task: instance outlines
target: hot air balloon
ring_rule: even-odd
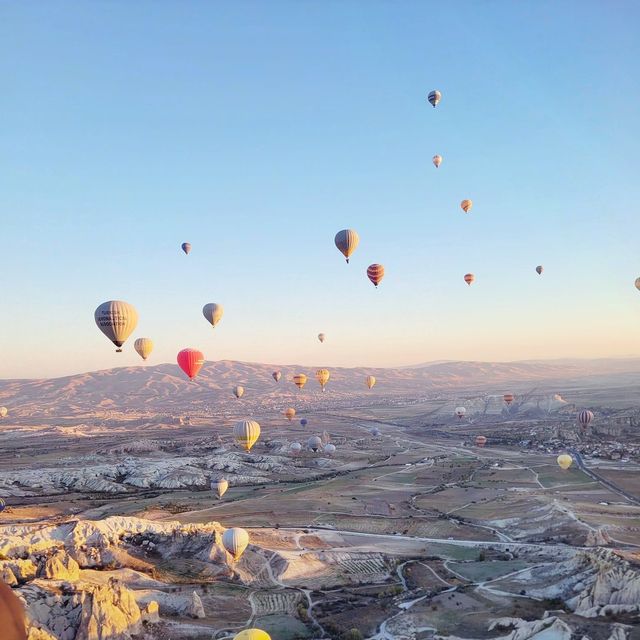
[[[381,433],[379,429],[374,427],[370,432],[373,437],[378,437],[382,434]]]
[[[212,490],[216,491],[218,497],[220,500],[226,492],[229,486],[228,482],[225,478],[221,478],[216,481],[212,480],[211,485]]]
[[[135,308],[130,304],[126,302],[118,300],[111,300],[103,303],[96,308],[94,315],[95,321],[98,327],[117,347],[116,352],[122,352],[121,347],[134,330],[138,321],[138,314]]]
[[[313,436],[308,439],[308,440],[307,444],[308,448],[315,452],[317,452],[322,446],[322,441],[320,437],[318,436]]]
[[[562,454],[557,457],[557,464],[562,468],[560,469],[566,470],[570,468],[573,462],[573,460],[571,456],[567,454]]]
[[[284,416],[290,421],[292,421],[296,414],[296,410],[293,408],[287,408],[284,412]]]
[[[302,449],[302,445],[301,444],[297,442],[292,442],[289,448],[292,455],[296,455],[300,453]]]
[[[308,423],[308,420],[306,418],[302,418],[300,421],[301,426],[306,427]]]
[[[6,506],[6,503],[4,499],[2,498],[0,498],[0,513],[5,510]]]
[[[319,333],[318,336],[318,340],[322,343],[325,341],[326,335],[323,333]]]
[[[635,286],[639,291],[640,289],[640,277],[637,277],[635,281]]]
[[[325,430],[324,430],[321,435],[321,440],[323,445],[328,444],[331,440],[330,434]]]
[[[0,581],[0,621],[2,624],[2,640],[27,640],[25,617],[25,610],[22,602],[4,582]],[[254,640],[267,640],[263,638]]]
[[[295,374],[293,377],[293,381],[296,386],[300,389],[302,389],[305,385],[307,381],[307,376],[304,374]]]
[[[543,269],[544,270],[542,265],[538,265],[536,268],[536,272],[540,275],[543,273]]]
[[[235,397],[239,399],[243,396],[244,392],[244,387],[238,385],[233,388],[233,393]]]
[[[367,275],[370,280],[374,285],[377,289],[385,274],[384,266],[380,264],[375,263],[370,265],[367,269]]]
[[[191,243],[187,242],[183,242],[185,243],[182,243],[181,247],[185,254],[189,254],[191,250]]]
[[[466,408],[461,406],[455,409],[455,413],[458,418],[460,419],[464,418],[464,417],[466,413]]]
[[[438,168],[441,164],[443,159],[441,155],[434,155],[432,159],[432,161],[435,167]]]
[[[234,636],[233,640],[271,640],[269,634],[262,630],[255,628],[250,628],[242,631]]]
[[[475,439],[475,445],[481,448],[484,447],[487,441],[486,437],[482,435],[478,435]]]
[[[148,338],[137,338],[134,343],[134,348],[137,353],[141,356],[143,360],[147,360],[153,349],[154,344],[152,340]]]
[[[180,367],[187,376],[192,380],[195,378],[202,367],[204,363],[204,355],[199,350],[191,348],[187,348],[180,351],[177,356],[177,361]]]
[[[8,414],[8,410],[6,407],[2,406],[0,408],[0,418],[3,418],[7,416]]]
[[[468,273],[464,275],[464,280],[470,287],[475,280],[475,275],[472,273]]]
[[[370,389],[374,388],[373,387],[376,383],[376,379],[374,376],[370,375],[365,378],[367,387]]]
[[[508,393],[504,394],[503,399],[507,406],[511,405],[515,397],[512,393]]]
[[[324,446],[323,450],[326,455],[330,456],[334,454],[336,450],[336,446],[330,443],[328,443]]]
[[[578,415],[578,421],[580,424],[583,431],[587,431],[586,430],[588,426],[594,418],[594,414],[589,410],[581,410]]]
[[[215,328],[220,321],[223,315],[224,311],[223,305],[216,303],[208,303],[204,305],[202,312],[204,316],[211,325]]]
[[[316,379],[320,385],[323,393],[326,385],[330,378],[330,371],[327,369],[320,369],[315,372]]]
[[[335,244],[338,249],[345,257],[348,264],[350,257],[356,249],[359,243],[359,237],[356,231],[351,229],[346,229],[338,232],[335,237]]]
[[[251,449],[258,439],[260,435],[260,426],[258,422],[251,420],[243,420],[238,422],[234,425],[233,434],[236,441],[241,447],[247,451]]]
[[[277,382],[281,379],[281,375],[282,375],[280,371],[274,371],[272,374],[273,379]]]
[[[246,530],[236,527],[235,528],[226,529],[222,537],[222,543],[227,552],[232,556],[235,561],[239,560],[249,543],[249,536]]]
[[[472,208],[473,204],[472,200],[468,199],[466,199],[462,201],[460,205],[462,209],[465,213],[468,213]]]
[[[441,99],[441,92],[437,90],[432,90],[428,95],[428,101],[434,108],[437,106]]]

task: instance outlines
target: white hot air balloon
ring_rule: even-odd
[[[234,394],[236,398],[240,399],[244,394],[244,387],[239,385],[236,385],[233,389],[233,394]]]
[[[326,455],[331,456],[335,453],[336,449],[335,445],[331,444],[333,443],[329,443],[325,445],[323,450]]]
[[[308,439],[308,440],[307,444],[308,448],[315,452],[316,452],[322,448],[322,441],[320,437],[318,436],[313,436]]]
[[[232,556],[235,561],[239,560],[249,543],[249,536],[246,530],[236,527],[235,528],[226,529],[222,537],[222,543],[227,552]]]
[[[211,486],[212,490],[216,491],[218,497],[220,500],[226,492],[229,486],[228,482],[224,477],[219,479],[211,482]]]
[[[134,343],[134,348],[137,353],[146,361],[153,349],[154,345],[152,340],[148,338],[137,338]]]
[[[97,307],[94,313],[94,318],[98,327],[108,339],[112,341],[117,347],[116,352],[122,352],[122,347],[124,343],[134,330],[137,325],[138,319],[138,314],[135,308],[130,304],[124,301],[116,300],[112,300],[103,303]]]

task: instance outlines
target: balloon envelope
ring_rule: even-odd
[[[187,348],[180,351],[177,356],[177,361],[180,367],[187,376],[192,380],[197,376],[204,363],[204,355],[198,349]]]
[[[635,281],[635,286],[639,291],[640,289],[640,277],[637,277]]]
[[[328,382],[330,378],[330,371],[327,369],[320,369],[316,371],[316,378],[322,389],[324,391],[325,387]]]
[[[466,412],[466,408],[464,407],[457,407],[455,410],[455,414],[459,417],[457,418],[462,418],[465,416]]]
[[[282,375],[280,371],[274,371],[272,374],[272,376],[277,383],[281,378],[281,374]]]
[[[152,340],[148,338],[137,338],[134,343],[134,348],[137,353],[141,356],[143,360],[147,360],[153,349],[154,344]]]
[[[318,340],[322,343],[325,341],[326,335],[323,333],[319,333],[318,336]]]
[[[222,536],[222,543],[227,552],[237,561],[242,555],[249,543],[249,536],[246,530],[237,527],[235,528],[227,529]]]
[[[367,269],[367,276],[377,289],[385,274],[385,270],[382,264],[375,263],[370,265]]]
[[[259,423],[251,420],[243,420],[236,423],[233,430],[233,434],[235,439],[241,447],[247,451],[249,451],[258,439],[261,431]]]
[[[543,273],[543,269],[544,270],[542,265],[538,265],[536,268],[536,272],[540,275]]]
[[[238,385],[233,388],[233,394],[234,394],[236,398],[240,399],[244,394],[244,387]]]
[[[130,304],[124,301],[118,300],[112,300],[103,303],[97,307],[94,313],[94,318],[98,327],[103,333],[110,340],[118,347],[117,352],[122,352],[121,347],[134,330],[137,325],[138,319],[138,314],[135,308]]]
[[[181,247],[185,254],[189,254],[191,250],[191,243],[187,242],[183,242],[185,243],[182,243]]]
[[[305,427],[308,423],[308,420],[305,418],[304,418],[300,420],[300,421],[301,426]]]
[[[515,398],[515,396],[511,393],[506,393],[508,394],[504,394],[503,399],[506,404],[509,405],[512,403]]]
[[[586,429],[593,419],[595,414],[589,410],[581,410],[578,415],[578,420],[583,429]]]
[[[374,376],[370,375],[366,377],[366,384],[369,389],[372,389],[373,387],[376,383],[376,379]]]
[[[330,455],[334,454],[336,450],[336,449],[335,445],[329,443],[325,445],[323,450],[325,454]]]
[[[290,421],[292,421],[296,414],[296,410],[293,408],[287,408],[284,412],[285,417]]]
[[[224,313],[224,309],[222,305],[217,303],[208,303],[204,305],[202,312],[204,316],[210,323],[214,328],[220,321]]]
[[[296,386],[301,389],[304,387],[307,381],[307,376],[304,374],[297,374],[293,376],[293,381]]]
[[[431,163],[432,161],[436,168],[437,169],[442,163],[442,156],[435,155],[432,159],[431,157]]]
[[[242,631],[234,636],[233,640],[271,640],[269,634],[262,630],[255,628],[250,628]]]
[[[472,208],[473,204],[472,200],[468,199],[466,199],[461,202],[461,207],[465,213],[468,213]]]
[[[467,273],[464,277],[464,281],[470,286],[475,280],[475,275],[471,273]]]
[[[431,105],[435,108],[440,101],[441,99],[441,92],[437,90],[432,90],[428,95],[428,100]]]
[[[562,454],[557,457],[557,463],[563,470],[567,470],[572,464],[573,460],[571,456],[566,454]]]
[[[356,231],[351,229],[344,229],[337,233],[334,240],[335,244],[338,249],[345,257],[347,264],[350,257],[356,249],[359,243],[359,237]]]
[[[291,442],[290,449],[291,453],[295,455],[295,454],[299,453],[302,449],[302,445],[301,444],[297,442],[293,442],[292,444]]]
[[[7,416],[8,414],[8,410],[6,407],[2,406],[1,408],[0,406],[0,418],[3,418]]]
[[[228,488],[229,484],[227,480],[222,478],[212,483],[212,487],[216,492],[219,499],[225,494]]]
[[[307,445],[310,450],[317,451],[322,447],[322,441],[320,437],[318,436],[313,436],[308,439]]]
[[[478,435],[475,440],[475,442],[476,446],[480,447],[484,447],[487,441],[486,437],[482,435]]]

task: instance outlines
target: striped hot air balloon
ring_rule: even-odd
[[[374,285],[377,288],[379,284],[382,280],[385,274],[385,270],[383,265],[375,263],[370,265],[367,269],[367,275],[370,280]]]
[[[589,410],[581,410],[578,415],[578,422],[580,423],[582,431],[586,431],[588,426],[592,421],[595,415]]]
[[[464,280],[470,287],[475,280],[475,275],[472,273],[468,273],[464,275]]]
[[[180,351],[177,356],[177,361],[180,367],[187,376],[192,380],[197,376],[204,363],[204,357],[203,353],[196,349],[191,348],[187,348]]]
[[[487,438],[483,435],[479,435],[475,438],[475,442],[476,446],[481,447],[481,448],[485,446],[487,442]]]
[[[508,393],[504,394],[503,399],[507,406],[511,405],[515,397],[512,393]]]
[[[443,159],[441,155],[434,155],[432,159],[432,161],[435,167],[438,168],[441,164]]]
[[[468,213],[472,208],[473,204],[472,200],[468,199],[463,199],[460,205],[462,209],[465,213]]]
[[[305,385],[307,381],[307,376],[304,374],[295,374],[293,377],[293,381],[296,386],[300,389],[302,389]]]
[[[326,385],[330,378],[330,371],[327,369],[318,369],[315,375],[317,380],[320,385],[323,393]]]
[[[441,99],[441,92],[437,90],[432,90],[428,95],[428,101],[434,108],[437,106]]]
[[[97,307],[94,313],[94,318],[98,327],[109,340],[117,347],[116,352],[122,352],[122,347],[124,343],[134,330],[137,325],[138,319],[138,314],[135,308],[130,304],[124,301],[118,300],[112,300],[103,303]]]
[[[347,263],[349,263],[349,259],[350,257],[356,249],[359,243],[359,237],[356,231],[352,229],[344,229],[337,233],[334,240],[335,244],[338,249],[345,257]]]
[[[187,242],[183,242],[185,243],[182,243],[181,247],[185,254],[189,254],[191,250],[191,243]]]
[[[261,430],[258,422],[251,420],[243,420],[238,422],[234,425],[233,434],[236,441],[245,451],[249,451],[257,441],[260,435]]]
[[[147,360],[153,349],[154,344],[152,340],[148,338],[137,338],[134,343],[134,348],[137,353],[141,356],[143,360]]]

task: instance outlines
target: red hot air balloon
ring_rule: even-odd
[[[381,282],[385,274],[384,266],[380,264],[374,263],[367,268],[367,275],[370,280],[374,285],[377,289],[379,283]]]
[[[204,364],[204,355],[198,349],[187,348],[179,352],[177,356],[177,362],[180,367],[191,380],[195,378]]]
[[[511,393],[508,393],[504,394],[503,399],[507,406],[511,405],[515,398],[515,396]]]
[[[470,286],[475,280],[475,275],[471,273],[467,273],[464,277],[464,281]]]

